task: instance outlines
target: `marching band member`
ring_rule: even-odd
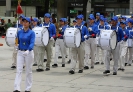
[[[14,47],[13,56],[13,61],[14,61],[11,67],[12,68],[14,68],[12,69],[16,68],[17,55],[17,53],[16,46]],[[24,18],[24,15],[20,15],[19,17],[19,21],[17,21],[18,23],[14,26],[17,28],[22,29],[23,27],[23,23],[22,19]]]
[[[126,42],[129,36],[129,32],[126,27],[126,21],[121,21],[120,23],[121,29],[120,29],[124,34],[124,38],[122,42],[121,40],[120,47],[120,58],[119,63],[120,67],[117,69],[120,70],[124,71],[125,69],[124,70],[125,62],[125,58],[127,51],[127,47]]]
[[[72,60],[71,64],[72,66],[70,71],[69,72],[70,74],[74,74],[75,72],[77,58],[78,58],[79,64],[79,69],[78,73],[83,73],[84,63],[83,59],[84,60],[85,49],[84,48],[85,43],[84,42],[87,37],[88,39],[89,33],[86,26],[83,26],[82,23],[83,19],[82,21],[83,17],[80,15],[79,15],[76,17],[77,21],[77,25],[75,27],[80,29],[81,31],[81,44],[78,48],[74,47],[76,48],[71,48]]]
[[[105,18],[101,17],[100,20],[100,24],[98,26],[98,31],[99,31],[97,35],[98,37],[100,34],[100,32],[103,28],[103,30],[107,30],[111,28],[110,27],[106,25],[105,24]],[[96,65],[99,64],[100,59],[99,58],[99,53],[100,47],[98,45],[97,47],[96,60],[96,64],[95,62]],[[106,51],[105,50],[101,50],[103,57],[102,55],[101,62],[102,60],[101,64],[104,64],[105,58],[106,52],[105,54]]]
[[[94,67],[95,60],[96,48],[96,35],[98,32],[98,27],[95,23],[95,18],[92,14],[90,17],[89,15],[89,23],[88,28],[90,36],[90,38],[89,39],[85,41],[85,58],[84,63],[85,61],[85,65],[84,69],[89,69],[88,65],[89,55],[91,55],[91,69],[95,68]]]
[[[25,17],[23,20],[23,24],[24,28],[19,31],[18,30],[17,37],[19,46],[18,44],[17,62],[17,71],[15,81],[14,89],[15,91],[13,92],[19,92],[21,91],[20,86],[21,82],[21,78],[23,69],[24,62],[26,66],[26,85],[25,92],[30,92],[32,84],[32,66],[34,59],[34,53],[33,51],[35,39],[35,35],[34,31],[33,31],[29,28],[31,20],[29,19],[31,18]]]
[[[37,61],[39,60],[38,57],[38,48],[39,47],[35,46],[33,52],[34,50],[34,55],[35,55],[34,59],[34,63],[33,66],[37,66]],[[32,21],[33,22],[32,25],[33,23],[32,30],[33,28],[38,26],[37,23],[38,23],[38,19],[37,18],[33,18]]]
[[[50,35],[49,40],[50,38],[48,45],[43,47],[44,46],[39,46],[39,48],[40,54],[39,52],[40,60],[38,62],[38,69],[35,70],[39,72],[45,71],[44,70],[44,64],[43,66],[44,56],[44,51],[46,51],[47,57],[46,69],[45,70],[48,71],[50,70],[50,64],[52,60],[52,50],[54,39],[54,38],[56,35],[56,28],[54,24],[49,22],[51,21],[50,20],[51,16],[49,13],[45,13],[47,14],[44,14],[44,24],[42,25],[41,23],[40,26],[41,28],[42,26],[47,28],[49,32],[49,37]]]
[[[68,56],[69,60],[67,63],[70,64],[71,62],[71,48],[69,48],[69,58]],[[73,20],[73,24],[72,24],[74,28],[76,26],[77,22],[76,20]]]
[[[100,21],[100,17],[103,17],[99,15],[101,14],[100,13],[96,13],[96,17],[95,24],[98,25],[99,25]]]
[[[51,66],[55,68],[58,67],[58,61],[57,63],[58,59],[58,55],[60,50],[61,50],[62,58],[62,67],[65,67],[65,63],[66,49],[65,44],[63,40],[63,38],[64,32],[67,26],[65,24],[66,20],[63,18],[61,18],[60,21],[60,31],[58,35],[58,37],[55,43],[55,53],[54,64]]]
[[[110,55],[112,52],[114,64],[113,67],[113,75],[117,75],[118,65],[119,56],[120,52],[119,54],[120,50],[119,52],[120,48],[120,43],[124,37],[124,35],[122,31],[118,29],[120,28],[117,26],[117,23],[118,19],[115,15],[111,20],[111,25],[112,23],[111,27],[111,31],[112,30],[116,31],[117,35],[117,45],[115,49],[113,50],[107,50],[107,53],[105,54],[107,54],[105,58],[106,58],[105,61],[106,59],[105,64],[105,69],[106,69],[103,73],[103,74],[107,74],[110,73]]]
[[[131,66],[132,62],[133,48],[133,47],[128,48],[130,47],[127,48],[126,58],[125,67],[126,65]],[[133,20],[130,18],[128,21],[128,25],[127,29],[129,32],[129,38],[132,39],[133,39],[133,34],[132,36],[133,30]],[[128,57],[128,53],[129,51],[129,55]]]

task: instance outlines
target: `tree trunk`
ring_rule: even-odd
[[[87,9],[87,4],[88,0],[83,0],[83,10],[84,20],[86,20],[86,14],[87,10],[86,7]]]
[[[48,13],[49,11],[49,0],[43,0],[45,1],[44,12],[44,13]]]
[[[58,20],[63,17],[65,17],[66,19],[67,15],[67,10],[68,0],[57,0],[57,20]]]

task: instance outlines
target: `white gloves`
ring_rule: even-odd
[[[90,31],[92,31],[92,28],[90,27],[87,29]]]
[[[22,54],[26,56],[29,54],[29,50],[27,50]]]
[[[53,36],[52,38],[51,36],[50,40],[54,40]]]
[[[84,36],[85,40],[88,36],[86,35]]]

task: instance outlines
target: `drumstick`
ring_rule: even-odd
[[[18,46],[18,38],[16,38],[15,41],[15,45]]]

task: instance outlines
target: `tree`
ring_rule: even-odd
[[[57,18],[58,20],[63,17],[67,17],[67,10],[68,0],[57,0]]]
[[[83,0],[83,13],[85,21],[86,19],[86,14],[87,10],[86,7],[87,9],[87,4],[88,0]]]

